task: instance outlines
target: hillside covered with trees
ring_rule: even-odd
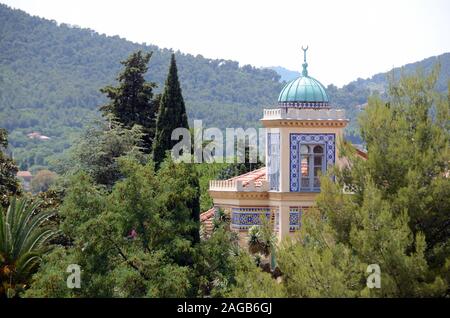
[[[100,116],[99,107],[106,103],[106,98],[99,89],[114,82],[122,61],[133,52],[140,50],[152,53],[145,79],[156,83],[155,94],[161,93],[172,53],[176,55],[180,80],[189,120],[202,119],[205,125],[222,128],[258,126],[263,108],[273,106],[284,83],[274,70],[257,68],[249,65],[240,66],[236,61],[212,59],[160,48],[154,45],[133,43],[117,36],[110,37],[92,30],[31,16],[24,12],[0,5],[0,126],[8,130],[11,151],[21,170],[26,169],[38,170],[44,167],[53,166],[54,159],[70,147],[86,126]],[[333,104],[346,109],[351,121],[347,136],[358,143],[355,118],[370,94],[376,92],[384,93],[387,81],[386,74],[378,74],[370,79],[359,79],[341,88],[329,84],[328,89]],[[440,56],[441,74],[436,86],[439,91],[445,91],[450,71],[450,53]],[[410,73],[420,66],[427,72],[438,59],[432,58],[405,66],[405,72]],[[28,136],[33,131],[50,138],[45,140]],[[401,73],[396,69],[395,74]]]
[[[121,66],[119,62],[135,51],[153,52],[145,79],[157,83],[156,93],[161,92],[167,72],[172,51],[155,46],[133,43],[117,36],[109,37],[94,31],[31,16],[20,10],[13,10],[4,5],[0,5],[0,101],[0,127],[6,128],[10,134],[10,141],[15,157],[22,169],[35,165],[47,165],[50,156],[69,147],[73,139],[91,119],[99,116],[98,109],[106,100],[99,89],[113,82]],[[255,68],[249,65],[240,67],[237,61],[217,60],[176,52],[180,79],[189,117],[204,120],[204,124],[225,127],[254,124],[260,118],[262,106],[272,104],[282,85],[279,81],[279,77],[274,71]],[[26,134],[36,131],[51,138],[48,142],[28,138]]]

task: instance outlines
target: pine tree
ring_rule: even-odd
[[[108,116],[112,115],[127,128],[131,128],[136,124],[143,127],[142,148],[147,153],[151,152],[155,128],[155,120],[159,98],[157,95],[154,99],[153,90],[157,84],[153,82],[147,82],[144,77],[145,74],[148,70],[148,64],[152,54],[139,51],[130,55],[127,60],[121,62],[124,68],[117,78],[119,82],[119,86],[108,86],[101,89],[102,93],[106,94],[111,101],[100,108],[104,116]]]
[[[355,154],[354,148],[348,144],[342,145],[340,154],[346,157],[348,165],[337,167],[327,176],[321,177],[321,191],[316,200],[317,208],[308,210],[302,217],[302,229],[296,238],[283,241],[276,253],[278,266],[283,275],[283,283],[288,297],[444,297],[449,295],[450,276],[449,225],[450,181],[448,177],[449,147],[450,140],[448,122],[450,110],[447,96],[440,96],[434,89],[437,74],[437,69],[428,76],[406,76],[391,88],[388,103],[377,97],[371,98],[360,120],[362,135],[368,149],[368,160],[363,160]],[[366,284],[369,275],[366,271],[371,263],[379,266],[381,278],[381,288],[369,288]],[[329,177],[334,174],[335,182]]]
[[[172,131],[177,128],[185,128],[189,129],[186,110],[178,77],[176,63],[174,54],[172,54],[168,76],[166,80],[163,94],[161,97],[156,125],[156,132],[153,153],[153,159],[158,167],[164,159],[166,151],[169,151],[178,141],[171,140]]]
[[[450,180],[448,176],[450,156],[450,106],[448,97],[437,93],[435,86],[439,71],[439,65],[428,75],[406,76],[390,88],[390,95],[387,103],[375,97],[370,99],[368,107],[360,118],[361,132],[367,144],[369,159],[363,163],[355,162],[355,170],[343,172],[349,176],[346,181],[357,189],[357,196],[361,197],[364,192],[364,187],[359,180],[363,180],[362,175],[369,176],[381,192],[384,199],[388,200],[399,214],[406,209],[409,219],[409,224],[414,235],[421,232],[425,235],[427,246],[426,252],[427,260],[436,263],[432,266],[443,266],[445,255],[450,256],[450,246],[447,241],[450,236]]]
[[[382,289],[362,290],[361,296],[411,297],[448,295],[450,250],[449,245],[450,225],[450,181],[448,177],[449,149],[450,136],[448,122],[450,107],[447,97],[436,93],[435,85],[438,72],[437,68],[427,76],[418,75],[404,77],[397,83],[392,83],[387,102],[376,96],[372,97],[360,119],[361,132],[368,149],[368,160],[363,160],[354,154],[354,149],[347,144],[342,146],[341,153],[347,158],[349,165],[335,170],[337,183],[333,183],[326,177],[321,179],[321,192],[316,203],[333,230],[333,240],[350,249],[362,265],[379,264],[381,269]],[[343,194],[344,189],[352,191],[353,195]]]

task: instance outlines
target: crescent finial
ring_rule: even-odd
[[[307,76],[308,75],[307,68],[308,65],[306,61],[306,51],[307,51],[309,47],[308,45],[305,49],[303,46],[303,44],[301,48],[303,50],[304,54],[304,61],[302,74],[303,76]]]
[[[304,54],[304,61],[306,64],[306,51],[307,51],[309,47],[308,45],[305,49],[303,46],[303,44],[301,48],[303,50]]]

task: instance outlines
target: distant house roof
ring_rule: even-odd
[[[31,138],[39,137],[41,134],[38,132],[30,132],[32,133],[28,133],[27,136]]]
[[[28,133],[27,136],[31,139],[47,140],[51,139],[50,137],[43,135],[39,132],[30,132],[32,133]]]
[[[28,178],[32,178],[32,175],[30,171],[18,171],[17,173],[17,177]]]

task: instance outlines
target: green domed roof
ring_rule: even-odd
[[[302,75],[298,78],[286,84],[279,95],[278,102],[279,106],[289,107],[312,108],[329,108],[329,99],[325,87],[317,80],[309,76],[308,75],[306,59],[306,49],[302,48],[305,54]]]
[[[313,78],[308,76],[302,76],[285,85],[280,94],[278,100],[280,102],[324,102],[329,103],[329,98],[324,87],[320,82]]]

